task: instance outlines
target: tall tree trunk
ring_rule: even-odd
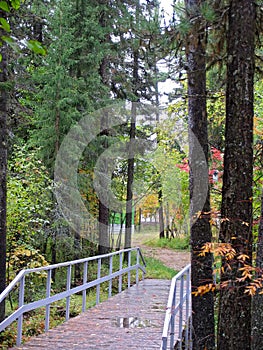
[[[109,214],[108,191],[107,179],[108,173],[108,164],[107,159],[100,169],[100,188],[101,188],[99,200],[99,214],[98,218],[99,226],[99,237],[98,254],[107,254],[110,250],[110,237]],[[105,110],[103,117],[102,115],[100,122],[101,124],[102,149],[105,150],[108,148],[108,116]]]
[[[186,51],[188,68],[188,104],[189,126],[189,147],[190,183],[190,213],[191,221],[198,213],[201,199],[193,196],[199,186],[202,188],[202,184],[206,179],[203,178],[203,170],[204,164],[201,164],[198,153],[198,145],[200,145],[207,163],[208,161],[208,143],[207,124],[206,101],[206,57],[205,30],[200,11],[200,1],[186,0],[185,2],[188,14],[192,27],[186,47]],[[193,292],[199,286],[213,281],[212,270],[212,256],[208,255],[204,257],[199,256],[200,248],[207,242],[211,242],[210,213],[210,195],[208,189],[203,209],[195,223],[191,222],[191,280]],[[192,296],[192,305],[193,349],[197,350],[214,349],[215,344],[214,323],[214,308],[213,295],[211,292],[201,296]],[[208,172],[207,174],[207,183],[208,181]]]
[[[138,231],[141,232],[141,228],[142,216],[142,210],[140,206],[139,209],[139,216],[138,227]]]
[[[107,183],[106,179],[108,175],[108,164],[106,160],[103,165],[103,169],[100,169],[101,174],[100,181],[100,185],[102,190],[101,193],[102,197],[99,200],[99,237],[98,254],[107,254],[110,250],[110,236],[109,215],[108,192]],[[108,116],[106,110],[100,120],[101,126],[102,148],[105,151],[108,147],[108,137],[109,133],[108,128]],[[108,70],[108,63],[106,58],[104,58],[100,66],[100,73],[103,84],[107,84],[108,76],[107,78]]]
[[[128,152],[128,163],[127,186],[126,206],[125,237],[125,241],[124,248],[130,248],[131,246],[132,223],[133,211],[133,192],[134,168],[134,143],[136,135],[136,121],[137,107],[136,103],[138,100],[138,90],[140,81],[139,80],[139,51],[137,47],[133,49],[133,68],[132,91],[137,101],[132,103],[131,117],[130,136],[129,134],[130,140]],[[136,0],[136,23],[139,23],[140,0]],[[127,261],[127,254],[125,258]]]
[[[0,63],[0,82],[1,86],[0,93],[0,293],[5,289],[6,285],[6,209],[6,195],[7,161],[7,94],[5,84],[7,80],[7,68],[6,45],[2,41],[1,51],[2,59]],[[0,321],[4,320],[5,314],[5,300],[0,305]],[[0,11],[0,17],[3,18],[5,17],[4,11]],[[0,33],[4,35],[3,31],[4,30],[0,29]]]
[[[99,200],[99,219],[98,217],[99,225],[99,239],[98,254],[107,254],[110,250],[110,238],[109,215],[108,192],[106,178],[108,174],[108,165],[106,161],[103,165],[103,169],[100,169],[101,174],[100,179],[101,194]],[[102,118],[101,123],[101,127],[103,131],[102,133],[104,138],[103,143],[103,148],[105,151],[108,147],[108,142],[107,138],[108,132],[107,126],[103,125],[106,121]],[[106,118],[107,120],[107,115]]]
[[[51,235],[51,264],[53,265],[57,263],[57,228],[55,228]],[[53,281],[55,282],[56,278],[56,269],[52,269],[52,273],[51,273]]]
[[[56,92],[55,99],[56,105],[54,113],[55,113],[55,121],[54,125],[55,137],[54,152],[55,150],[54,160],[57,155],[59,151],[60,146],[61,130],[60,131],[61,125],[61,112],[58,103],[60,99],[61,91],[61,80],[60,76],[57,76],[56,85]],[[58,233],[57,228],[54,228],[54,230],[51,235],[51,263],[56,265],[57,261],[57,243]],[[62,37],[63,29],[62,25],[63,21],[62,16],[62,11],[60,8],[59,15],[59,32],[60,38]],[[52,278],[55,282],[56,276],[56,269],[52,269]],[[61,55],[59,57],[58,65],[60,68],[62,64]],[[57,198],[53,197],[53,201],[54,209],[55,210],[56,203],[56,199]],[[61,42],[60,44],[59,42],[58,48],[59,52],[62,52]],[[52,168],[52,179],[54,176],[54,172]]]
[[[103,168],[100,169],[100,182],[101,192],[99,200],[99,215],[98,219],[99,223],[99,237],[98,254],[104,254],[109,253],[111,248],[110,239],[110,232],[109,215],[108,190],[107,180],[108,172],[108,164],[107,159],[102,166]],[[105,110],[103,117],[102,115],[101,120],[101,129],[102,145],[102,149],[105,150],[108,148],[108,116]]]
[[[107,186],[104,180],[107,176],[108,172],[108,166],[107,161],[104,165],[104,169],[102,169],[101,186],[102,186],[103,198],[99,198],[99,239],[98,254],[105,254],[109,252],[111,248],[110,245],[110,235],[109,216],[110,214],[108,202],[108,192]],[[108,116],[105,112],[101,119],[101,135],[104,139],[103,140],[103,150],[106,150],[108,147],[108,137],[109,133],[108,128]],[[109,82],[109,65],[108,58],[104,57],[100,65],[99,69],[99,73],[101,77],[102,82],[106,87]],[[104,6],[108,6],[108,0],[101,0],[102,9],[101,14],[99,20],[100,26],[105,29],[108,24],[108,16],[105,11]],[[111,40],[110,35],[108,32],[103,39],[101,44],[109,43]]]
[[[132,223],[133,211],[133,188],[134,170],[134,144],[136,133],[136,112],[137,114],[136,107],[136,103],[132,102],[131,120],[130,133],[130,141],[128,154],[128,158],[127,191],[126,200],[125,233],[125,239],[124,248],[130,248],[131,246]]]
[[[163,192],[161,179],[161,175],[159,172],[158,177],[158,194],[159,214],[159,238],[163,238],[165,237],[164,228],[164,218],[163,197]],[[155,97],[156,113],[156,117],[157,125],[160,121],[159,108],[159,94],[158,79],[158,75],[157,58],[155,54],[154,56],[154,63],[153,61],[154,69],[154,89]],[[157,129],[157,144],[158,146],[160,139],[159,132]]]
[[[263,349],[263,294],[258,294],[263,290],[258,290],[256,295],[253,296],[252,301],[252,342],[251,349],[254,350]],[[260,223],[258,233],[258,237],[256,257],[256,268],[258,268],[261,272],[263,268],[263,194],[262,192],[261,203],[261,210]],[[261,274],[260,271],[256,277],[260,277]]]
[[[254,59],[255,13],[255,5],[253,0],[230,0],[228,33],[227,38],[227,53],[228,57],[227,66],[226,113],[226,121],[224,167],[221,215],[222,221],[220,237],[223,242],[231,243],[237,253],[245,253],[252,259],[252,205],[253,157],[253,95]],[[229,280],[229,288],[222,289],[220,293],[218,333],[218,350],[224,350],[251,350],[251,297],[244,293],[245,283],[236,282],[236,278],[242,274],[237,270],[242,266],[238,260],[234,260],[230,269],[226,268],[221,277],[222,281]]]
[[[169,204],[167,201],[166,206],[166,229],[165,227],[166,233],[166,238],[169,239],[170,225],[170,215]],[[172,235],[171,236],[172,238]]]
[[[158,201],[159,205],[159,238],[163,238],[165,237],[164,226],[164,217],[163,200],[163,194],[161,181],[159,181]]]

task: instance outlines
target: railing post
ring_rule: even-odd
[[[174,288],[172,303],[170,312],[171,312],[170,330],[170,349],[172,349],[174,348],[174,344],[175,328],[175,309],[176,299],[177,285],[177,281],[175,281]]]
[[[48,270],[47,273],[46,290],[46,296],[47,298],[50,297],[51,289],[51,274],[52,270]],[[47,304],[45,310],[45,332],[47,332],[49,328],[50,314],[50,304]]]
[[[165,338],[163,338],[162,341],[161,350],[167,350],[167,337]]]
[[[192,311],[191,304],[191,267],[192,266],[188,265],[172,279],[167,305],[166,315],[165,318],[162,336],[162,342],[161,349],[166,350],[169,343],[169,349],[174,349],[176,340],[176,345],[178,349],[192,350],[192,345],[191,338],[192,340],[191,329],[191,315]],[[179,329],[175,328],[175,320]],[[174,337],[178,335],[177,339]],[[180,283],[180,286],[177,284]],[[183,342],[185,339],[185,343]]]
[[[17,333],[17,338],[16,343],[18,347],[21,344],[22,340],[22,336],[23,318],[23,314],[18,318]],[[24,275],[21,279],[20,283],[19,294],[19,308],[23,306],[24,304],[24,295],[25,281],[25,277]]]
[[[138,266],[140,261],[140,254],[139,249],[137,249],[136,256],[136,262],[137,266],[136,271],[136,285],[138,285],[139,281],[139,270]]]
[[[131,252],[129,249],[128,254],[128,268],[130,268],[131,264]],[[128,289],[130,288],[131,282],[131,273],[129,269],[128,274]]]
[[[99,304],[100,300],[100,282],[96,287],[96,305]],[[98,261],[97,279],[99,279],[101,276],[101,258],[99,258]]]
[[[190,268],[188,272],[189,274],[189,287],[188,289],[190,306],[189,309],[189,350],[192,350],[192,343],[193,345],[192,338],[193,340],[192,335],[192,299],[191,282],[191,270]]]
[[[186,312],[185,310],[186,316],[186,320],[185,318],[186,323],[185,336],[185,348],[188,350],[189,350],[189,330],[190,316],[191,318],[190,311],[190,299],[191,295],[189,290],[190,288],[190,269],[187,270],[186,283]]]
[[[83,284],[87,283],[88,269],[88,262],[86,262],[88,261],[84,262],[83,271]],[[82,311],[83,313],[86,309],[86,297],[87,293],[86,288],[82,293]]]
[[[113,256],[110,256],[109,271],[109,275],[111,275],[113,271]],[[112,279],[110,279],[109,282],[109,288],[108,297],[111,297],[112,295]]]
[[[66,289],[67,291],[70,290],[71,286],[71,273],[72,267],[70,264],[67,269],[67,282]],[[66,297],[66,320],[69,320],[70,312],[70,296]]]
[[[182,345],[183,331],[183,315],[184,297],[184,275],[182,275],[180,281],[180,300],[179,317],[179,339],[181,340],[180,343],[180,350],[182,349]]]
[[[122,251],[119,255],[119,271],[123,270],[122,269],[123,260]],[[122,290],[122,275],[120,275],[119,278],[118,292],[120,293]]]

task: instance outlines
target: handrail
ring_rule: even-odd
[[[163,329],[162,336],[161,350],[174,349],[176,344],[176,349],[180,349],[192,350],[191,318],[191,283],[190,279],[191,269],[191,265],[189,264],[176,275],[172,279],[168,299],[165,318]],[[176,324],[179,327],[176,330]],[[170,345],[167,345],[169,341]],[[177,321],[176,317],[179,318]]]
[[[24,276],[25,270],[21,270],[11,283],[10,283],[0,295],[0,303],[4,300],[16,285],[18,283],[19,283],[23,276]]]
[[[23,314],[25,313],[44,306],[46,307],[45,323],[45,331],[49,330],[50,305],[55,302],[66,298],[66,320],[69,318],[70,296],[77,293],[82,292],[82,311],[85,311],[86,307],[86,290],[92,287],[97,287],[96,300],[96,305],[100,300],[100,284],[104,282],[109,282],[109,291],[108,296],[110,297],[112,293],[112,280],[117,277],[119,277],[119,285],[118,290],[122,292],[122,277],[124,274],[128,274],[128,288],[130,288],[130,274],[134,269],[136,272],[136,285],[139,281],[139,270],[141,270],[144,278],[146,264],[139,247],[135,248],[123,249],[115,252],[82,259],[65,262],[36,268],[21,270],[18,274],[5,290],[0,295],[0,303],[4,300],[15,287],[19,283],[19,304],[17,309],[0,323],[0,332],[16,320],[18,320],[17,335],[17,339],[16,344],[19,346],[22,340],[22,332]],[[34,272],[47,271],[46,282],[46,297],[29,303],[24,303],[25,287],[25,280],[27,275]],[[63,267],[67,267],[67,275],[66,288],[63,292],[57,293],[51,296],[51,274],[52,270]],[[81,285],[71,288],[71,267],[77,264],[83,264],[83,280]],[[97,261],[98,266],[97,273],[97,278],[91,281],[87,282],[88,264],[91,261]],[[109,273],[101,278],[101,260],[109,257]],[[119,255],[119,269],[113,273],[113,257]],[[122,264],[124,253],[128,253],[128,267],[123,267]],[[136,263],[131,264],[131,253],[136,250]],[[141,259],[142,264],[139,263]]]
[[[141,258],[143,264],[146,268],[146,262],[140,249],[141,248],[137,248],[139,249],[139,254]]]

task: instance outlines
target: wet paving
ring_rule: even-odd
[[[143,350],[160,349],[163,324],[164,320],[170,285],[170,280],[164,280],[146,279],[133,287],[86,311],[86,312],[51,330],[46,333],[32,339],[22,346],[11,349],[36,350],[87,350],[85,349],[96,350],[106,349],[113,350]]]

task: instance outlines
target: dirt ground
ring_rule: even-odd
[[[190,252],[184,251],[176,251],[171,249],[163,248],[150,247],[150,246],[144,244],[144,242],[148,241],[154,238],[156,236],[152,234],[147,234],[142,236],[141,234],[134,234],[132,242],[134,246],[140,247],[144,256],[152,257],[161,261],[167,266],[174,269],[179,271],[189,263],[190,263]]]

